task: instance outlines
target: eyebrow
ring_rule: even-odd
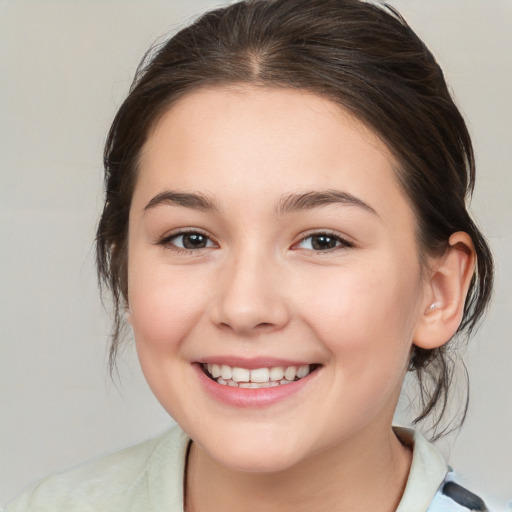
[[[349,193],[336,190],[326,190],[322,191],[311,191],[303,193],[291,194],[287,194],[280,199],[276,206],[276,213],[282,215],[316,208],[335,204],[339,204],[358,207],[375,215],[379,216],[377,212],[369,205],[359,198]],[[145,211],[163,205],[179,206],[197,210],[215,212],[219,210],[214,200],[206,195],[199,193],[178,192],[170,190],[165,190],[152,198],[144,208]]]
[[[283,197],[279,202],[276,208],[277,213],[284,214],[313,209],[319,207],[335,204],[339,204],[358,207],[375,215],[379,216],[376,210],[359,198],[349,193],[336,190],[327,190],[323,191],[314,191],[298,194],[290,194]]]
[[[144,210],[146,211],[161,205],[171,205],[180,206],[193,209],[205,211],[217,211],[218,209],[213,200],[207,196],[199,193],[191,193],[179,192],[168,190],[166,190],[153,197],[145,207]]]

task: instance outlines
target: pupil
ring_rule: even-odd
[[[312,247],[316,250],[323,250],[335,248],[337,242],[335,237],[323,235],[319,235],[312,238]]]
[[[193,249],[202,248],[206,247],[207,239],[205,236],[197,233],[191,233],[183,235],[183,246],[188,249]]]

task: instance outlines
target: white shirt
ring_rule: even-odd
[[[190,438],[176,425],[159,437],[109,455],[58,475],[48,477],[17,499],[7,508],[6,512],[183,512],[184,471]],[[460,512],[472,510],[461,505],[442,492],[445,481],[451,480],[446,463],[436,448],[415,431],[396,427],[395,431],[402,442],[412,448],[413,454],[411,469],[403,496],[396,512]]]

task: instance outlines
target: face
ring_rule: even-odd
[[[132,324],[141,365],[149,385],[159,401],[205,453],[225,467],[249,471],[280,471],[358,440],[388,432],[408,360],[415,328],[422,309],[422,283],[413,212],[394,175],[394,160],[382,142],[350,114],[326,99],[301,91],[244,87],[199,90],[182,98],[157,122],[143,150],[129,220],[128,285]]]

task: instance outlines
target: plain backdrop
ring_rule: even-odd
[[[0,504],[5,504],[28,485],[43,476],[159,433],[173,423],[149,392],[139,370],[132,344],[128,344],[119,359],[119,378],[111,382],[106,365],[106,349],[109,320],[103,310],[96,287],[93,242],[95,228],[102,202],[102,145],[111,120],[126,93],[141,56],[155,39],[186,24],[206,8],[219,4],[215,1],[139,0],[0,0],[0,174],[1,269],[0,438]],[[439,59],[473,134],[478,166],[478,180],[472,210],[494,249],[497,266],[496,293],[486,321],[465,355],[472,382],[472,399],[467,423],[459,435],[450,437],[439,445],[465,485],[484,495],[496,510],[512,510],[512,348],[512,221],[512,29],[512,0],[392,0]]]

